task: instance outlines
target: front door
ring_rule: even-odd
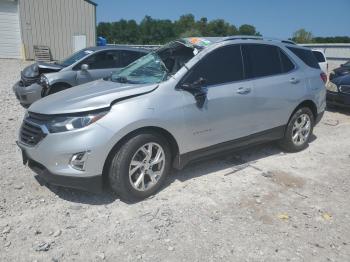
[[[205,79],[206,83],[202,85],[207,92],[206,99],[203,105],[198,105],[192,93],[182,90],[184,99],[184,114],[186,122],[187,133],[185,147],[184,151],[191,151],[211,146],[220,143],[232,140],[248,135],[252,131],[251,128],[254,124],[250,118],[253,99],[254,95],[252,91],[251,81],[243,81],[243,65],[240,45],[228,45],[217,49],[208,54],[190,69],[188,73],[180,83],[180,86],[184,84],[193,84],[201,78]]]
[[[105,51],[100,51],[90,56],[85,59],[78,65],[77,78],[77,84],[81,84],[106,77],[120,69],[122,66],[121,56],[119,50],[103,50]],[[83,70],[81,67],[84,63],[89,67]]]

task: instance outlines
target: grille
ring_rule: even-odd
[[[46,135],[42,130],[41,127],[38,126],[25,120],[24,121],[22,124],[20,131],[20,136],[21,142],[25,143],[25,144],[33,146],[39,143]]]
[[[350,85],[343,85],[339,87],[340,91],[340,92],[348,94],[350,94]]]

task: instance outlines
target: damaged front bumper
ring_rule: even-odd
[[[42,86],[37,83],[34,83],[28,86],[25,86],[22,81],[18,81],[13,87],[13,90],[17,98],[22,106],[26,108],[30,106],[33,103],[41,98]]]

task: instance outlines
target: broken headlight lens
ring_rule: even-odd
[[[328,81],[327,85],[326,83],[326,89],[329,91],[334,92],[338,92],[338,90],[337,85],[331,82],[331,81]]]
[[[40,84],[44,87],[48,87],[49,86],[49,82],[48,78],[44,75],[42,74],[40,78],[39,83]]]
[[[107,109],[106,111],[92,112],[85,115],[69,116],[59,116],[55,117],[50,121],[46,124],[47,127],[50,133],[56,133],[76,130],[77,129],[83,128],[97,121],[106,115],[109,111]]]

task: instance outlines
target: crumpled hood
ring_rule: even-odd
[[[22,75],[27,78],[32,78],[37,77],[41,74],[43,73],[54,72],[60,71],[63,67],[60,65],[59,65],[52,63],[47,63],[39,62],[30,65],[24,68],[22,72]]]
[[[150,92],[157,88],[158,84],[128,84],[106,81],[101,79],[81,85],[50,95],[39,100],[31,105],[28,110],[31,112],[42,114],[66,114],[84,112],[109,107],[114,102],[121,99]]]

